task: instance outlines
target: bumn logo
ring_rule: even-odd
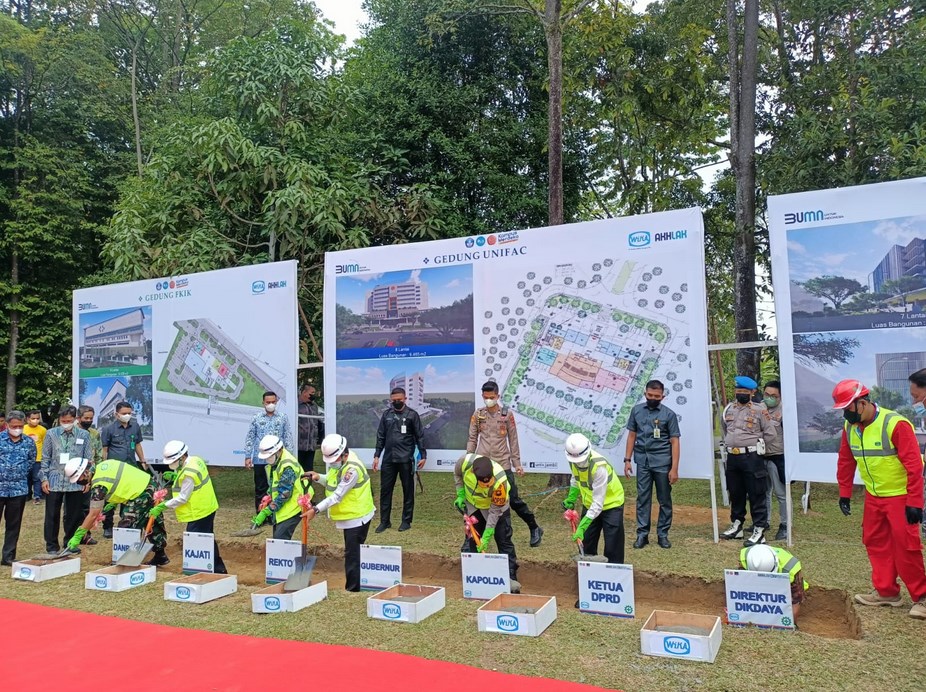
[[[361,268],[359,264],[355,263],[335,265],[335,274],[344,274],[360,272]]]
[[[400,618],[402,613],[401,608],[397,605],[392,603],[388,603],[383,605],[382,612],[384,617],[390,619],[396,619]]]
[[[279,598],[275,597],[269,597],[265,599],[265,606],[267,610],[274,611],[278,611],[281,607],[281,603]]]
[[[189,600],[191,596],[191,592],[189,588],[181,586],[177,587],[175,592],[176,596],[179,600]]]
[[[651,234],[646,231],[639,231],[630,234],[628,237],[628,245],[632,248],[640,248],[649,246],[651,242]]]
[[[689,655],[691,652],[691,644],[688,639],[681,637],[671,637],[666,637],[664,640],[664,652],[674,655]]]
[[[138,585],[143,583],[145,579],[145,576],[143,572],[138,572],[130,575],[130,585]]]
[[[252,284],[252,294],[257,295],[264,293],[266,289],[266,285],[264,281],[254,281]]]
[[[498,629],[507,632],[513,632],[518,630],[519,626],[518,618],[507,615],[498,615],[496,619],[496,624]]]
[[[790,225],[798,223],[805,223],[824,220],[824,212],[821,210],[811,210],[792,213],[786,213],[784,216],[785,225]]]
[[[95,586],[100,589],[106,589],[108,582],[106,577],[100,576],[95,577]]]

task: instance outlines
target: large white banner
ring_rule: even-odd
[[[467,444],[470,420],[487,379],[498,382],[503,404],[515,412],[522,462],[527,471],[568,472],[562,445],[569,433],[582,432],[592,440],[594,448],[621,467],[628,413],[642,399],[645,382],[657,378],[666,384],[666,404],[680,416],[682,435],[681,476],[710,479],[713,465],[708,367],[702,216],[697,208],[649,215],[446,240],[328,253],[325,266],[326,429],[343,433],[365,461],[371,464],[377,426],[394,386],[406,389],[408,405],[421,415],[429,470],[450,470]]]
[[[842,411],[832,411],[831,391],[837,382],[848,377],[860,380],[872,390],[873,401],[908,416],[922,432],[923,418],[914,416],[907,377],[926,363],[926,177],[904,181],[769,197],[770,235],[781,368],[787,473],[789,479],[828,482],[836,481],[836,460],[843,427]]]
[[[287,415],[296,436],[298,338],[296,303],[296,262],[289,261],[82,289],[73,292],[73,401],[95,407],[98,428],[114,421],[115,407],[121,400],[130,403],[142,431],[146,460],[157,463],[168,439],[183,439],[193,453],[206,459],[211,465],[242,466],[245,458],[244,441],[252,417],[263,409],[262,394],[269,389],[279,396],[278,410]]]

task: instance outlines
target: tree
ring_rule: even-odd
[[[809,428],[816,430],[831,438],[839,436],[844,428],[844,418],[841,411],[824,411],[814,415],[813,419],[808,425]]]
[[[843,307],[843,311],[860,312],[869,312],[883,310],[887,307],[887,303],[892,296],[887,293],[865,291],[865,292],[855,294]]]
[[[852,296],[866,292],[867,288],[854,279],[830,275],[825,275],[810,279],[800,284],[809,294],[831,301],[836,312],[840,310],[843,303]]]
[[[870,396],[872,401],[884,407],[895,411],[909,404],[907,398],[888,388],[879,386],[872,386],[870,390]]]
[[[451,305],[434,308],[422,312],[420,318],[421,322],[437,329],[443,338],[450,338],[455,331],[468,331],[472,336],[473,296],[470,294],[464,298],[454,301]]]
[[[926,279],[921,277],[903,276],[899,278],[886,281],[882,286],[883,290],[892,295],[900,297],[904,312],[907,312],[907,295],[918,290],[923,290],[926,283]]]
[[[857,339],[848,337],[836,337],[833,333],[828,334],[798,334],[793,336],[795,357],[806,366],[823,365],[847,364],[861,344]]]

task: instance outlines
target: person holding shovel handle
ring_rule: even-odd
[[[467,516],[476,518],[475,524],[471,524],[471,530],[462,547],[463,552],[485,552],[494,537],[499,551],[509,556],[509,571],[512,593],[520,593],[520,585],[517,579],[518,564],[513,538],[509,497],[510,485],[504,469],[497,463],[484,456],[469,453],[459,458],[454,469],[456,492],[455,507]],[[476,543],[472,531],[481,536],[481,542]]]
[[[67,550],[71,553],[80,553],[80,540],[96,523],[101,514],[121,504],[123,513],[119,526],[140,529],[144,535],[150,514],[155,517],[149,539],[154,547],[154,555],[147,564],[151,566],[164,566],[170,562],[165,550],[167,535],[162,515],[165,504],[154,501],[159,489],[155,477],[129,463],[113,459],[107,459],[94,467],[91,476],[89,459],[74,457],[65,464],[65,475],[70,482],[90,487],[90,510],[80,526],[67,544]]]
[[[307,493],[311,499],[313,491],[310,485],[306,488],[296,480],[303,475],[303,470],[297,458],[284,448],[283,440],[275,435],[265,435],[259,443],[258,458],[265,461],[268,480],[269,493],[261,503],[262,509],[252,520],[253,526],[258,527],[270,519],[274,521],[273,539],[291,540],[293,535],[301,520],[300,496]]]
[[[336,522],[336,527],[344,531],[346,591],[360,592],[360,547],[366,541],[375,510],[369,473],[361,460],[349,449],[346,438],[333,432],[323,439],[321,449],[324,461],[329,468],[325,477],[326,497],[320,503],[311,505],[304,511],[309,521],[321,512],[328,511],[330,519]],[[310,471],[304,476],[313,480],[320,480],[319,474]]]

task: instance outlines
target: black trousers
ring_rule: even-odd
[[[58,552],[61,548],[59,541],[59,529],[62,524],[62,508],[63,510],[63,543],[65,544],[71,539],[83,520],[83,509],[84,493],[79,491],[72,491],[62,492],[52,491],[46,497],[44,527],[44,538],[47,552]]]
[[[299,525],[302,519],[300,514],[296,514],[296,515],[273,525],[273,538],[280,540],[292,540],[296,529]],[[301,534],[299,538],[301,541]]]
[[[625,535],[623,520],[623,506],[602,511],[590,524],[586,530],[583,541],[583,549],[586,555],[597,555],[599,539],[604,533],[604,549],[603,554],[607,559],[608,563],[617,564],[624,564]]]
[[[304,471],[314,471],[315,450],[298,450],[298,460]]]
[[[511,521],[511,515],[510,510],[505,512],[496,524],[494,538],[499,552],[509,556],[509,571],[510,579],[517,580],[518,563],[514,544],[512,539],[513,533]],[[482,537],[486,528],[486,520],[482,510],[477,509],[473,515],[478,519],[475,527],[478,534]],[[475,541],[468,535],[462,546],[462,552],[473,553],[477,552]]]
[[[731,521],[745,522],[746,512],[746,501],[749,501],[751,516],[755,527],[769,528],[766,494],[768,478],[765,460],[753,451],[742,454],[728,454],[725,474],[731,507]]]
[[[20,533],[22,518],[26,504],[29,498],[29,493],[24,495],[9,497],[0,497],[0,513],[5,523],[5,532],[2,550],[2,564],[10,564],[16,560],[16,550]]]
[[[506,476],[510,484],[509,497],[510,508],[526,523],[530,530],[537,528],[537,521],[532,511],[524,500],[520,497],[515,478],[515,474],[510,470],[506,470]]]
[[[345,559],[344,559],[346,580],[345,589],[351,592],[360,592],[360,555],[361,545],[366,542],[372,518],[361,526],[344,530]]]
[[[658,537],[667,537],[672,521],[672,509],[671,486],[668,479],[668,468],[654,470],[647,467],[638,465],[636,474],[637,494],[636,516],[637,520],[637,536],[645,536],[649,534],[651,522],[651,509],[653,490],[655,486],[659,509],[656,531]]]
[[[258,465],[255,463],[253,467],[254,477],[255,499],[255,510],[259,510],[259,506],[262,499],[269,491],[269,482],[266,471],[267,465]]]
[[[381,470],[380,507],[380,522],[388,526],[391,522],[391,516],[393,492],[397,477],[401,480],[403,495],[402,522],[411,524],[413,519],[415,492],[415,466],[414,462],[397,463],[393,462],[384,462]]]
[[[187,523],[185,531],[189,532],[210,533],[214,534],[214,529],[215,511],[210,514],[197,520],[195,520]],[[214,541],[214,548],[215,562],[214,569],[214,573],[221,574],[227,574],[227,569],[220,555],[218,542]]]

